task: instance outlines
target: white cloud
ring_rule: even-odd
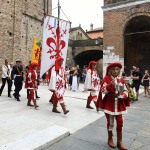
[[[80,25],[78,24],[81,24],[81,26],[85,31],[86,29],[89,30],[90,28],[90,24],[93,23],[94,27],[95,28],[104,26],[103,25],[103,12],[101,7],[103,6],[103,0],[59,0],[60,1],[60,5],[62,10],[64,11],[61,11],[60,18],[67,20],[67,19],[63,13],[64,12],[69,19],[72,23],[72,27],[76,27]],[[58,1],[58,0],[53,0],[52,1],[53,8],[57,7]],[[59,15],[57,9],[56,9],[52,11],[52,15],[55,16]]]

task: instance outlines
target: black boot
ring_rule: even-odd
[[[17,97],[15,93],[13,93],[14,98],[17,99]]]
[[[20,100],[19,96],[16,96],[17,101],[21,101]]]
[[[86,108],[90,109],[94,109],[94,108],[90,106],[91,100],[90,101],[88,96]]]
[[[53,95],[52,95],[49,101],[49,102],[53,104]]]
[[[0,97],[2,93],[2,86],[0,89]]]
[[[35,91],[35,95],[37,99],[40,98],[37,94],[37,91]]]
[[[12,98],[11,94],[9,92],[8,97]]]

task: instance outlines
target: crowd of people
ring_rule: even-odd
[[[131,90],[135,89],[135,98],[134,100],[138,101],[139,94],[139,90],[140,86],[143,86],[144,88],[144,93],[145,95],[143,96],[148,97],[150,97],[150,88],[149,90],[150,82],[150,75],[148,70],[145,70],[144,74],[142,74],[139,68],[135,66],[133,66],[129,77],[128,78],[125,72],[122,73],[122,77],[125,79],[128,84],[128,85]],[[127,79],[129,80],[126,80]]]
[[[66,85],[69,90],[76,92],[78,89],[81,78],[83,79],[84,87],[84,91],[90,91],[88,98],[87,96],[87,100],[86,109],[95,109],[89,105],[93,102],[97,111],[103,110],[105,114],[107,122],[108,140],[108,145],[113,148],[117,147],[122,150],[126,150],[127,149],[125,145],[122,140],[123,116],[126,112],[126,107],[130,106],[132,91],[135,87],[135,100],[138,101],[139,95],[139,89],[140,85],[144,85],[144,92],[146,97],[150,97],[149,84],[150,80],[150,76],[148,70],[145,70],[145,74],[142,75],[138,67],[134,66],[131,71],[130,80],[127,80],[127,77],[124,71],[120,76],[122,65],[117,62],[109,64],[106,69],[106,74],[101,82],[99,76],[96,66],[97,62],[91,61],[88,65],[88,67],[84,66],[83,70],[80,69],[79,65],[70,69],[69,67],[63,68],[62,64],[64,60],[61,56],[55,60],[55,65],[49,70],[45,74],[42,78],[47,85],[49,90],[53,93],[51,98],[49,102],[53,104],[52,112],[57,113],[61,112],[57,109],[58,103],[59,103],[65,115],[70,112],[65,103],[64,96]],[[12,97],[11,93],[13,83],[15,87],[13,95],[16,100],[20,102],[20,92],[23,86],[23,82],[25,83],[25,87],[27,90],[27,106],[32,107],[38,108],[39,106],[37,103],[36,99],[40,98],[37,93],[38,87],[40,83],[39,72],[37,69],[38,65],[39,64],[29,61],[29,65],[25,67],[20,59],[16,60],[16,64],[10,63],[10,65],[6,58],[4,66],[2,64],[2,84],[0,90],[0,97],[7,81],[8,87],[8,97]],[[114,119],[116,120],[117,146],[113,141],[113,136]],[[97,91],[100,93],[97,95]]]

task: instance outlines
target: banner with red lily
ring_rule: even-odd
[[[62,20],[57,20],[59,19],[51,16],[46,16],[44,20],[43,31],[42,47],[42,51],[41,64],[40,77],[54,65],[56,58],[61,57],[65,58],[64,59],[64,61],[63,66],[65,67],[67,53],[68,45],[69,34],[70,26],[70,22]]]
[[[96,90],[94,91],[99,91],[100,87],[100,78],[96,76],[93,76],[92,74],[92,85],[91,89]]]

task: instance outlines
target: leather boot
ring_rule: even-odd
[[[33,100],[34,106],[35,108],[39,107],[36,102],[36,99]]]
[[[58,101],[53,101],[53,107],[52,112],[58,113],[62,113],[61,112],[57,110],[57,105]]]
[[[31,104],[31,100],[29,99],[28,98],[27,106],[29,106],[33,107],[34,105]]]
[[[117,131],[117,147],[121,150],[127,150],[126,146],[122,143],[122,130],[121,132]]]
[[[116,148],[116,146],[113,141],[113,137],[112,139],[113,135],[112,131],[108,131],[108,145],[113,148]]]
[[[97,102],[95,100],[94,102],[95,106],[98,113],[99,110],[97,106]]]
[[[66,114],[70,111],[68,109],[67,111],[65,104],[64,103],[60,103],[61,106],[65,115]]]
[[[48,101],[53,104],[53,95],[52,95],[50,100]]]
[[[90,101],[88,96],[86,108],[93,109],[94,109],[94,108],[90,106],[91,100]]]

